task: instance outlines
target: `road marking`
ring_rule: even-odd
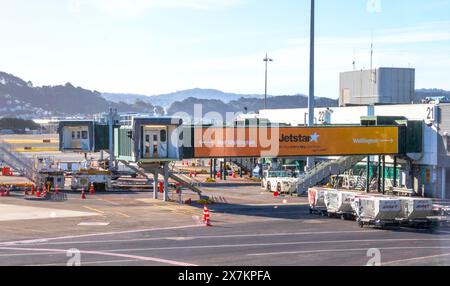
[[[310,232],[288,233],[262,234],[249,234],[227,235],[198,236],[189,236],[183,238],[193,240],[203,239],[226,238],[237,238],[260,237],[269,237],[292,236],[306,235],[327,234],[370,234],[383,232],[376,230],[371,230],[369,231],[346,231],[324,232]],[[172,239],[175,237],[164,237],[128,239],[107,240],[93,241],[81,241],[59,242],[50,242],[45,239],[33,240],[25,241],[24,244],[43,245],[60,245],[83,244],[109,243],[122,242],[131,242],[150,241]],[[205,225],[201,224],[202,228]],[[200,225],[195,225],[198,227]]]
[[[109,252],[97,251],[90,251],[80,250],[80,254],[87,254],[105,256],[117,257],[143,261],[149,261],[172,265],[177,266],[182,266],[186,267],[191,266],[198,266],[193,264],[182,262],[152,257],[139,256],[124,254],[113,253]],[[67,250],[61,249],[44,249],[24,248],[2,247],[0,247],[1,250],[12,250],[21,251],[42,252],[67,253]]]
[[[118,260],[100,261],[82,262],[82,266],[87,265],[106,264],[106,263],[115,264],[120,263],[137,262],[141,260],[136,260],[132,259],[134,260]],[[66,266],[66,265],[65,261],[64,263],[45,264],[28,265],[26,266],[41,267],[62,266]]]
[[[137,230],[123,231],[109,232],[99,233],[80,235],[67,236],[48,238],[43,238],[38,241],[44,241],[48,242],[50,241],[70,239],[85,238],[91,237],[108,236],[113,235],[128,234],[148,232],[158,231],[171,230],[176,230],[192,228],[198,228],[200,225],[190,225],[186,226],[173,227],[159,228],[145,229]],[[4,242],[0,243],[0,246],[4,245],[8,246],[11,245],[32,244],[32,242],[37,240],[21,240],[23,241],[18,241]]]
[[[130,218],[132,217],[126,214],[121,212],[116,211],[113,213],[115,213],[122,216],[126,218]]]
[[[353,252],[366,251],[372,247],[366,247],[366,248],[344,249],[338,249],[318,250],[300,251],[282,252],[260,253],[249,254],[246,256],[270,256],[277,255],[300,254],[308,254],[338,252]],[[440,250],[443,249],[450,249],[450,247],[444,247],[440,246],[438,247],[396,247],[378,248],[380,247],[376,248],[380,250],[415,250],[436,249]]]
[[[79,223],[78,226],[107,226],[111,224],[108,222],[81,222],[83,223]]]
[[[105,202],[115,206],[119,206],[120,204],[109,200],[101,199],[96,199],[99,201]]]
[[[82,206],[87,209],[101,214],[105,214],[105,212],[88,206]]]
[[[275,203],[271,204],[244,204],[241,206],[249,206],[254,207],[269,206],[306,206],[308,205],[309,207],[309,203]]]
[[[381,264],[384,265],[389,265],[406,262],[419,260],[423,260],[437,258],[443,257],[450,256],[450,253],[446,253],[446,254],[437,255],[429,256],[419,257],[407,259],[399,260],[383,263]]]
[[[373,240],[359,240],[337,241],[310,242],[297,242],[275,243],[246,244],[234,244],[212,245],[190,246],[171,247],[149,248],[124,249],[120,249],[108,250],[106,251],[113,252],[139,252],[143,251],[164,250],[192,249],[205,249],[228,248],[234,248],[257,247],[285,246],[297,245],[316,244],[331,244],[344,243],[367,242],[381,242],[381,239]],[[405,241],[450,241],[450,239],[445,240],[439,239],[434,240],[434,239],[425,240],[415,239],[399,239],[397,240],[383,240],[383,242],[392,241],[398,241],[396,242]],[[296,252],[275,252],[273,253],[254,254],[250,256],[274,255],[287,254],[296,254]]]

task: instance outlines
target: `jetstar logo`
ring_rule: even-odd
[[[288,143],[309,143],[311,142],[318,143],[320,135],[317,134],[317,132],[310,136],[302,135],[296,135],[292,134],[286,135],[282,134],[279,141],[283,143],[283,142]]]

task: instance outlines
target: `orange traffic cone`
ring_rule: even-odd
[[[35,194],[35,186],[33,185],[32,184],[31,193],[32,191],[31,195],[34,196]]]
[[[55,187],[55,194],[58,195],[59,193],[59,189],[57,184]]]
[[[278,191],[275,191],[274,193],[274,197],[278,197],[279,195]]]
[[[192,170],[189,175],[191,179],[193,176]]]
[[[85,190],[84,189],[83,187],[82,192],[81,199],[84,200],[86,200],[87,199]]]
[[[194,173],[195,178],[196,177],[198,177],[198,172],[196,170]]]
[[[39,188],[38,188],[36,193],[36,197],[39,198],[41,197],[41,192]]]
[[[205,203],[203,217],[203,221],[205,225],[205,226],[209,227],[212,226],[211,223],[210,219],[211,219],[208,207]]]
[[[89,192],[91,195],[95,195],[95,190],[94,185],[92,182],[90,188]]]

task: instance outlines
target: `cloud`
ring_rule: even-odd
[[[203,10],[213,10],[222,9],[234,6],[240,3],[242,0],[96,0],[88,1],[84,0],[86,5],[92,5],[101,12],[113,17],[125,19],[140,17],[150,10],[157,9],[180,9]],[[77,0],[82,2],[83,0]]]

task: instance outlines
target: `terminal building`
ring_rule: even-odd
[[[415,98],[415,69],[409,68],[377,68],[379,69],[363,70],[340,73],[340,95],[339,100],[340,106],[364,105],[379,104],[409,104],[414,102]]]
[[[359,71],[340,73],[340,107],[316,108],[314,116],[316,125],[355,125],[362,124],[363,119],[371,118],[375,120],[379,118],[403,118],[408,121],[415,121],[422,130],[422,139],[410,139],[422,145],[421,152],[408,154],[406,158],[399,161],[401,168],[400,185],[413,189],[416,193],[436,198],[450,198],[450,103],[443,103],[442,99],[426,104],[414,104],[415,92],[415,69],[381,68],[375,70]],[[244,115],[240,118],[255,118],[285,125],[296,126],[307,126],[308,109],[284,109],[280,110],[272,109],[262,110],[256,115]],[[392,164],[394,160],[391,156],[387,163]],[[379,158],[373,157],[372,162],[376,162]],[[335,158],[317,158],[328,160]],[[378,124],[383,126],[383,121]]]

